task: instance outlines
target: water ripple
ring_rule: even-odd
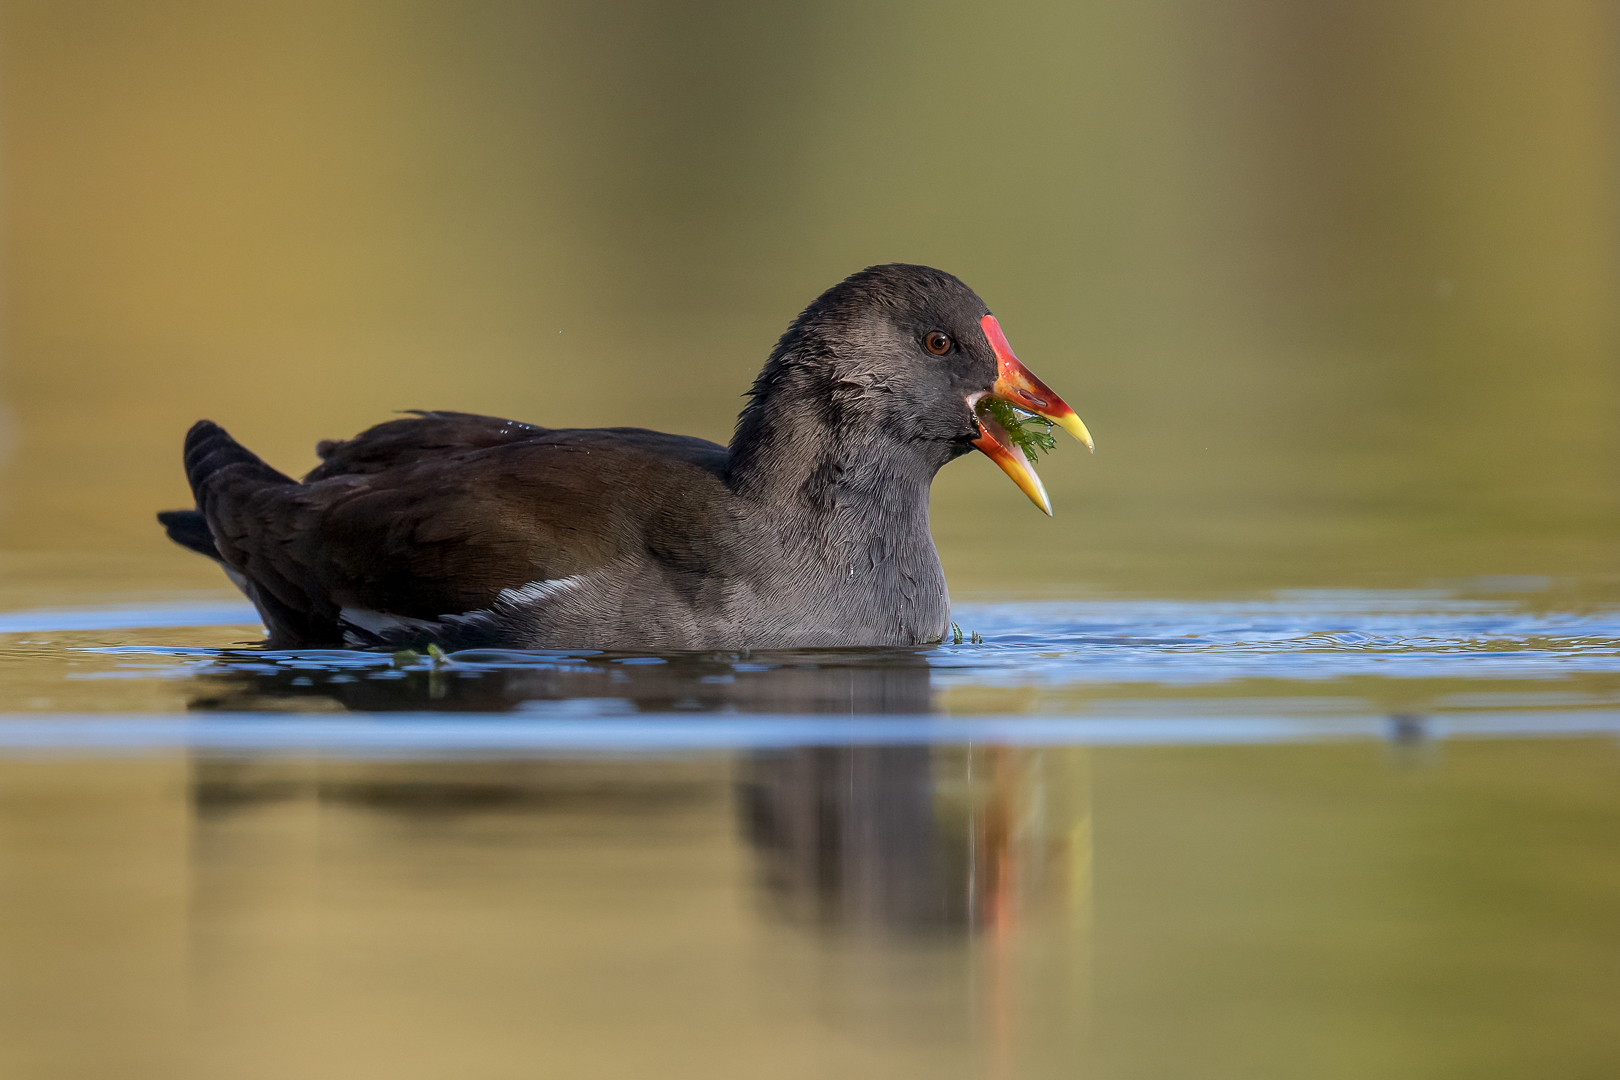
[[[511,708],[533,700],[588,699],[602,710],[632,687],[649,708],[836,711],[926,710],[930,694],[1012,690],[1036,693],[1031,709],[1085,708],[1075,694],[1100,693],[1110,697],[1236,693],[1253,680],[1280,681],[1279,700],[1362,693],[1324,684],[1371,679],[1387,685],[1424,680],[1466,683],[1433,688],[1431,695],[1491,695],[1490,684],[1513,680],[1512,693],[1572,694],[1587,703],[1610,702],[1616,686],[1554,686],[1547,680],[1612,679],[1620,672],[1620,608],[1540,612],[1521,600],[1460,599],[1441,592],[1319,592],[1244,601],[1137,600],[964,604],[952,613],[965,630],[981,633],[984,643],[901,649],[834,649],[674,653],[485,649],[453,653],[445,665],[425,656],[333,649],[280,650],[123,644],[70,649],[99,663],[67,673],[68,680],[251,681],[261,695],[325,692],[349,709],[403,707],[424,694],[446,709]],[[26,626],[29,634],[50,626],[109,629],[127,626],[238,625],[241,605],[0,614],[0,628]],[[387,683],[401,704],[388,705],[364,689]],[[39,643],[11,638],[6,655],[24,656]]]

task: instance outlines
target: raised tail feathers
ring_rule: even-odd
[[[296,483],[237,442],[221,426],[204,419],[196,423],[187,434],[184,445],[184,466],[198,509],[160,512],[157,517],[170,539],[188,549],[218,561],[225,562],[208,522],[208,499],[217,482],[226,482],[233,486]]]
[[[265,463],[262,459],[232,438],[227,431],[212,421],[200,420],[188,431],[184,446],[184,467],[199,508],[206,515],[207,490],[211,479],[229,470],[236,481],[256,481],[263,484],[296,484],[294,480]]]

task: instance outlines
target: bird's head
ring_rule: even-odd
[[[1063,427],[1090,448],[1093,440],[1074,410],[1018,361],[993,314],[975,293],[951,274],[923,266],[892,264],[866,268],[825,292],[797,318],[782,338],[753,390],[754,400],[739,426],[739,435],[778,409],[869,452],[909,456],[934,469],[975,447],[995,461],[1045,513],[1052,513],[1044,487],[1015,435],[992,414],[991,403],[1000,402]]]

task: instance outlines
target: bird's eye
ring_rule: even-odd
[[[942,332],[935,331],[928,334],[924,340],[925,347],[932,353],[936,355],[943,355],[949,351],[953,343],[951,338]]]

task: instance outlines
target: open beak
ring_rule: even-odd
[[[1083,422],[1067,404],[1018,361],[994,316],[986,314],[981,320],[981,326],[997,358],[999,375],[988,394],[1019,409],[1039,415],[1062,427],[1092,450],[1093,441]],[[1050,517],[1052,510],[1042,482],[1024,454],[1012,441],[1005,429],[990,416],[979,414],[980,437],[972,444],[998,464],[1031,500]]]

